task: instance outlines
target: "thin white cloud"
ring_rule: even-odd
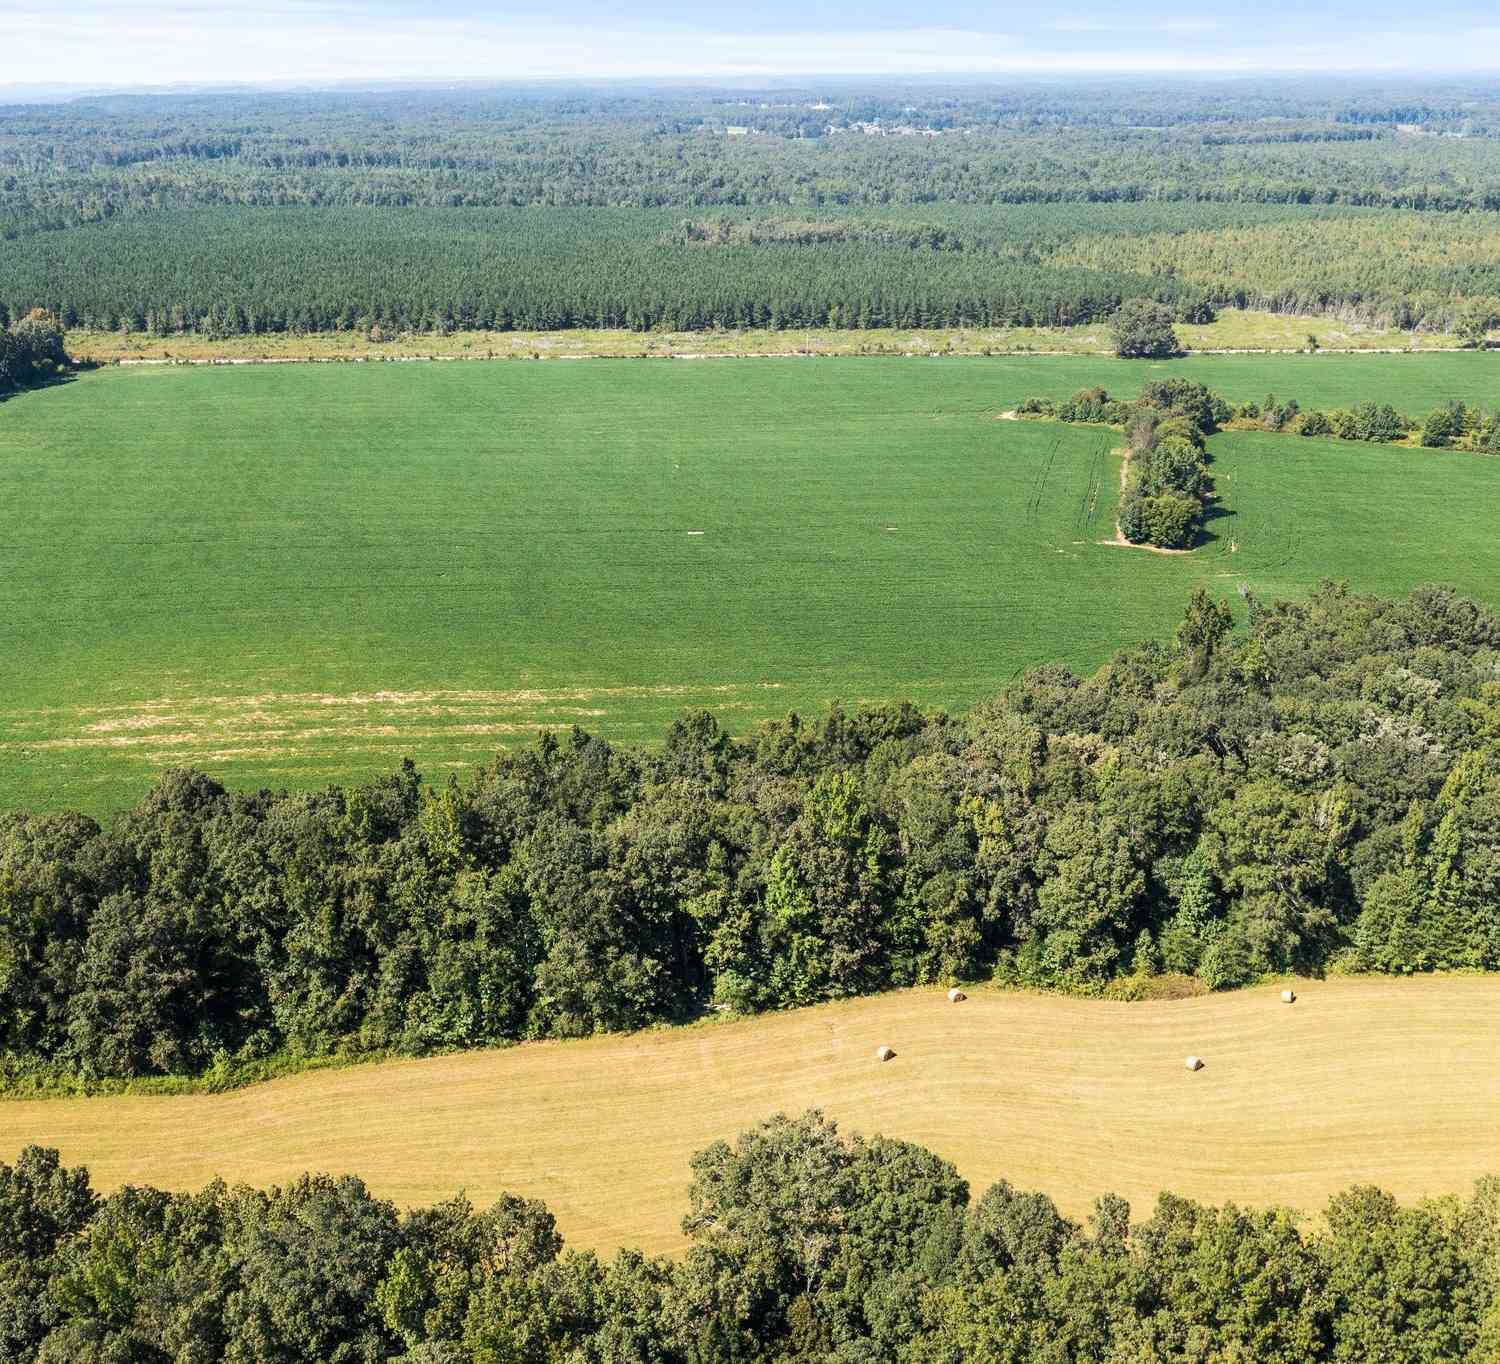
[[[1189,36],[1215,32],[1223,28],[1219,22],[1212,20],[1184,20],[1140,21],[1062,17],[1048,22],[1044,27],[1052,32],[1069,33]]]

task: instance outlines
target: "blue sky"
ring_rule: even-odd
[[[1500,5],[1448,0],[1416,5],[1388,0],[1213,0],[1145,6],[1082,0],[1019,4],[954,0],[921,6],[884,0],[751,0],[734,5],[676,0],[561,0],[527,6],[456,0],[92,0],[0,0],[0,83],[129,84],[223,81],[458,80],[514,78],[1145,71],[1205,75],[1267,70],[1500,72]]]

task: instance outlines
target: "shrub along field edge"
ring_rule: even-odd
[[[191,362],[222,360],[377,360],[433,357],[453,359],[688,358],[807,354],[825,356],[919,356],[1013,354],[1113,354],[1109,325],[1104,322],[1069,328],[993,328],[724,330],[673,332],[579,329],[545,332],[400,333],[374,342],[363,332],[283,333],[213,337],[190,333],[164,336],[71,329],[69,347],[78,358],[104,363],[155,360]],[[1459,339],[1453,333],[1408,331],[1328,318],[1225,309],[1213,324],[1175,324],[1180,341],[1188,353],[1298,353],[1308,350],[1308,337],[1316,336],[1321,350],[1331,353],[1417,353],[1460,349]]]

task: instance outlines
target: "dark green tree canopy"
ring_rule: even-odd
[[[1170,308],[1148,299],[1131,299],[1123,303],[1111,321],[1111,335],[1116,355],[1129,358],[1167,358],[1180,352],[1180,345],[1173,326],[1174,317]]]
[[[975,1201],[949,1164],[925,1149],[893,1138],[848,1136],[816,1112],[771,1119],[694,1157],[686,1227],[695,1244],[675,1261],[622,1249],[609,1262],[564,1248],[545,1206],[511,1194],[483,1213],[461,1198],[400,1214],[349,1176],[307,1175],[269,1191],[213,1184],[195,1194],[128,1186],[99,1199],[85,1170],[61,1166],[56,1152],[30,1148],[0,1173],[0,1347],[15,1364],[324,1364],[700,1364],[728,1360],[751,1364],[951,1364],[955,1361],[1275,1360],[1298,1364],[1488,1360],[1500,1338],[1500,1185],[1483,1179],[1470,1198],[1407,1206],[1367,1186],[1336,1196],[1319,1222],[1305,1224],[1283,1210],[1211,1206],[1163,1193],[1149,1218],[1134,1222],[1123,1198],[1102,1194],[1086,1227],[1061,1217],[1047,1196],[999,1182]]]

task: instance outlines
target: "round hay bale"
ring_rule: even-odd
[[[1284,989],[1281,993],[1281,999],[1283,1003],[1289,1004],[1294,1003],[1296,999],[1296,995],[1294,991],[1290,989]]]
[[[1191,1072],[1195,1072],[1203,1068],[1204,1062],[1198,1057],[1194,1055],[1189,1055],[1185,1060],[1185,1067]]]
[[[883,1045],[877,1048],[876,1055],[877,1059],[881,1062],[886,1062],[894,1058],[896,1054],[892,1048],[888,1046]]]
[[[967,998],[965,992],[957,988],[952,988],[947,993],[948,1000],[952,1003],[964,1002]]]

